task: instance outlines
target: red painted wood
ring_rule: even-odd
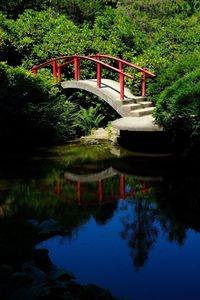
[[[35,77],[37,74],[37,67],[35,65],[32,70],[33,70],[33,73]]]
[[[61,68],[59,64],[57,68],[58,80],[61,81],[62,79],[61,72]]]
[[[119,69],[122,73],[119,74],[120,84],[120,100],[122,100],[123,102],[124,98],[124,82],[123,67],[123,63],[121,62],[119,62]]]
[[[57,76],[57,63],[56,59],[52,61],[52,65],[53,71],[52,69],[53,77],[56,78]]]
[[[89,56],[78,56],[76,55],[73,57],[78,58],[82,60],[89,60],[95,62],[93,63],[98,63],[100,64],[108,69],[109,69],[117,73],[123,73],[123,75],[131,79],[135,78],[132,75],[122,72],[118,69],[106,63],[93,58]],[[62,68],[63,66],[61,63],[60,67]],[[72,57],[67,57],[70,58]],[[73,61],[74,63],[74,60]]]
[[[100,54],[100,58],[106,58],[110,60],[113,60],[118,62],[120,61],[125,65],[129,67],[133,68],[138,71],[141,72],[145,72],[146,75],[150,77],[155,77],[156,75],[146,70],[144,71],[145,70],[144,69],[140,67],[128,62],[124,60],[107,55]],[[66,60],[71,59],[71,60],[61,65],[64,66],[65,64],[69,64],[74,62],[74,56],[76,55],[72,55],[70,56],[61,56],[47,61],[43,63],[36,66],[34,66],[38,68],[36,69],[42,68],[49,65],[50,64],[52,64],[53,60],[59,61],[62,60]],[[78,56],[79,58],[84,59],[84,58],[87,59],[97,57],[97,55],[93,55],[89,56]],[[108,64],[107,66],[109,66]],[[77,58],[77,55],[76,56]]]
[[[79,58],[76,54],[74,57],[74,78],[75,80],[79,80],[80,78],[80,71],[79,62]]]
[[[74,60],[74,80],[77,80],[77,58],[75,55]]]
[[[99,63],[97,63],[97,85],[99,89],[101,86],[101,64]],[[101,59],[100,58],[100,54],[98,54],[96,58],[96,59],[100,61]]]
[[[100,57],[110,59],[108,60],[113,60],[117,62],[123,62],[121,63],[136,70],[140,72],[143,72],[144,71],[147,76],[152,77],[156,77],[156,75],[148,71],[146,70],[148,69],[143,70],[145,69],[138,66],[128,62],[122,59],[117,58],[107,55],[101,54]],[[94,57],[96,56],[92,56],[90,57]]]
[[[81,59],[78,59],[77,64],[77,77],[79,81],[80,79],[80,62],[79,64],[80,60]]]
[[[61,193],[61,186],[60,179],[58,179],[56,183],[56,191],[55,191],[57,195],[60,195]]]
[[[82,60],[89,60],[97,64],[97,85],[100,89],[101,85],[101,71],[102,67],[104,67],[119,74],[120,82],[120,99],[123,100],[124,98],[124,76],[132,79],[134,78],[132,75],[128,74],[123,71],[123,65],[133,68],[138,71],[142,73],[142,96],[146,96],[146,76],[153,77],[156,75],[146,70],[146,68],[142,68],[132,64],[124,60],[107,55],[101,54],[94,55],[90,56],[75,55],[77,54],[69,56],[61,56],[47,61],[32,68],[34,75],[36,75],[38,69],[45,67],[52,64],[53,70],[53,77],[56,78],[58,72],[58,78],[61,82],[61,69],[70,64],[74,62],[74,79],[79,81],[80,77],[80,67],[79,62]],[[119,65],[118,69],[102,61],[101,62],[101,58],[117,61]],[[59,64],[57,68],[57,63]]]
[[[146,95],[146,73],[145,72],[146,68],[144,68],[142,74],[142,96],[145,97]]]
[[[120,194],[122,199],[125,199],[125,177],[121,175],[120,178]]]

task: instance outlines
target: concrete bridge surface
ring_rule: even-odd
[[[151,101],[146,98],[146,78],[155,78],[156,75],[144,68],[142,68],[132,63],[119,58],[104,54],[97,53],[96,55],[92,54],[87,56],[74,54],[75,55],[59,56],[46,61],[32,67],[32,71],[35,77],[39,69],[48,67],[50,66],[52,70],[52,74],[54,79],[59,81],[63,89],[76,90],[78,89],[87,91],[99,97],[109,104],[122,118],[113,122],[113,126],[119,130],[142,131],[159,131],[163,130],[156,125],[152,114],[154,109]],[[141,83],[141,96],[134,96],[131,92],[125,85],[125,78],[134,79],[133,75],[127,73],[125,67],[127,67],[133,70],[140,73]],[[96,79],[89,79],[81,80],[81,66],[80,62],[84,60],[96,65]],[[62,81],[62,70],[68,67],[69,65],[73,65],[73,80]],[[109,79],[102,78],[102,68],[105,68],[111,72],[117,74],[120,79],[116,81]],[[113,62],[115,62],[115,66],[113,66]]]
[[[97,79],[90,79],[86,80],[77,80],[65,81],[61,82],[62,89],[79,89],[87,91],[101,98],[116,110],[120,116],[124,117],[129,116],[133,117],[137,117],[145,115],[148,115],[152,113],[153,109],[152,103],[149,100],[148,102],[146,97],[138,96],[133,95],[130,90],[126,86],[124,89],[124,100],[120,100],[120,83],[110,79],[101,79],[101,86],[102,87],[98,88],[97,83]]]
[[[155,124],[155,121],[152,115],[154,108],[152,102],[148,101],[147,97],[137,96],[133,95],[130,90],[126,87],[124,87],[124,101],[120,100],[120,83],[110,79],[105,79],[101,78],[101,86],[102,87],[98,88],[97,83],[97,79],[78,80],[62,81],[61,85],[63,89],[76,89],[84,90],[93,94],[99,97],[109,104],[122,118],[115,120],[112,124],[115,128],[119,130],[132,131],[162,131],[162,128]]]

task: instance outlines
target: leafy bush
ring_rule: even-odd
[[[41,142],[56,140],[69,137],[73,132],[73,124],[75,117],[76,109],[74,105],[66,100],[66,99],[60,92],[58,88],[52,81],[45,78],[38,77],[34,78],[32,74],[21,67],[14,68],[10,67],[4,63],[0,63],[0,88],[1,92],[0,97],[0,124],[1,130],[0,134],[1,140],[13,140],[26,143]]]
[[[90,108],[86,109],[82,107],[81,107],[79,112],[77,113],[77,117],[75,125],[75,127],[81,130],[81,132],[84,132],[84,134],[89,134],[92,129],[94,128],[98,128],[101,122],[104,118],[104,116],[100,114],[97,115],[96,109],[95,108],[91,106]]]
[[[1,26],[5,28],[10,42],[10,46],[19,58],[16,62],[18,64],[22,64],[27,67],[31,67],[36,64],[46,59],[52,58],[52,56],[66,55],[68,54],[75,53],[75,46],[77,43],[79,30],[71,21],[67,20],[65,16],[58,16],[55,12],[49,11],[44,11],[38,12],[31,10],[27,10],[16,20],[5,21]],[[27,31],[29,32],[27,36]]]
[[[101,52],[115,56],[127,58],[130,51],[135,53],[141,51],[142,43],[139,42],[138,33],[134,32],[131,20],[127,17],[122,9],[114,9],[109,6],[102,15],[97,17],[92,28],[85,24],[81,27],[79,27],[69,20],[63,15],[59,15],[52,11],[42,11],[38,12],[33,10],[27,10],[15,20],[10,20],[3,18],[0,27],[6,34],[5,41],[8,45],[11,53],[15,53],[16,60],[16,64],[21,64],[26,67],[30,67],[42,61],[56,56],[65,55],[70,55],[75,53],[84,55],[96,53],[100,50]],[[81,75],[88,74],[95,69],[93,64],[85,71],[83,67]],[[8,63],[13,60],[13,55],[7,55]],[[27,36],[27,29],[29,33]],[[84,62],[81,64],[84,66]]]
[[[14,66],[21,65],[28,68],[47,59],[61,55],[80,54],[87,55],[99,52],[125,59],[135,64],[148,69],[157,75],[154,80],[148,79],[147,86],[147,95],[151,97],[157,107],[156,118],[166,129],[177,130],[178,135],[183,127],[190,135],[198,137],[199,131],[199,114],[197,102],[198,94],[198,86],[194,81],[200,61],[199,55],[200,51],[200,5],[199,0],[137,0],[131,1],[123,0],[119,1],[115,0],[59,0],[29,1],[23,0],[17,1],[10,0],[0,3],[0,8],[7,16],[0,13],[0,60]],[[14,122],[14,117],[9,121],[8,128],[17,124],[16,129],[24,118],[21,117],[22,113],[26,115],[32,128],[38,132],[41,125],[41,136],[44,128],[54,131],[53,135],[65,136],[69,129],[74,131],[73,123],[75,106],[69,103],[47,76],[43,69],[38,72],[43,78],[34,79],[23,70],[18,68],[5,71],[1,65],[1,75],[2,99],[4,93],[9,96],[9,100],[1,103],[2,112],[1,119],[5,113],[11,116],[11,107],[15,108],[12,112],[19,122]],[[83,112],[89,115],[93,114],[92,119],[99,115],[112,115],[108,107],[93,99],[87,100],[87,95]],[[96,69],[94,64],[83,61],[81,65],[81,79],[96,77]],[[133,72],[134,81],[125,78],[125,83],[136,95],[140,95],[141,80],[139,72]],[[118,75],[103,68],[102,75],[106,78],[118,79]],[[71,77],[72,66],[68,66],[62,75],[64,79]],[[92,126],[83,125],[75,127],[82,131]],[[83,105],[82,96],[78,97],[79,105]],[[89,106],[95,106],[95,113],[89,110]],[[65,125],[68,121],[70,125],[67,130]],[[17,98],[16,104],[10,100]],[[123,68],[128,72],[132,72],[127,68]],[[47,127],[47,119],[51,120]],[[46,101],[51,98],[51,100],[47,105]],[[2,76],[7,80],[6,85]],[[114,61],[113,66],[118,66]],[[78,122],[83,122],[80,117]],[[10,85],[13,79],[14,85]],[[18,109],[22,107],[22,112]],[[72,108],[73,113],[69,113]]]
[[[115,7],[117,3],[117,0],[42,0],[44,1],[38,0],[15,0],[17,1],[9,0],[2,0],[0,3],[0,10],[1,10],[10,17],[15,19],[27,9],[33,9],[38,11],[45,10],[49,9],[56,12],[60,14],[64,14],[74,22],[82,23],[85,21],[92,22],[97,15],[101,13],[105,6],[109,5],[110,6]]]
[[[184,147],[186,148],[196,144],[200,145],[200,67],[174,82],[171,86],[167,87],[160,95],[157,102],[155,116],[158,123],[162,125],[165,129],[173,132],[175,137],[175,138],[182,139],[185,143]]]
[[[194,71],[199,67],[200,63],[200,59],[199,52],[197,51],[189,54],[185,54],[180,56],[178,60],[175,62],[166,62],[161,66],[159,66],[159,67],[156,78],[151,83],[148,87],[148,93],[150,94],[153,101],[156,104],[160,94],[167,88],[174,84],[176,81],[182,78],[186,75]]]
[[[120,5],[125,9],[127,13],[134,22],[136,26],[138,26],[140,30],[147,32],[159,31],[163,25],[167,25],[169,18],[175,18],[178,16],[183,19],[191,15],[200,9],[199,0],[135,0],[133,1],[121,0]]]

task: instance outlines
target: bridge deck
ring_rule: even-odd
[[[163,128],[155,124],[155,120],[152,115],[147,115],[149,116],[144,116],[139,118],[137,117],[124,117],[116,120],[112,122],[112,126],[117,129],[120,130],[129,131],[133,131],[137,132],[138,131],[142,132],[153,131],[163,131]]]
[[[77,80],[65,81],[61,82],[62,89],[79,89],[87,91],[101,98],[105,101],[117,111],[120,115],[124,117],[132,114],[136,114],[138,109],[138,117],[141,114],[148,114],[152,112],[151,102],[147,101],[146,97],[138,96],[133,95],[130,90],[126,86],[124,89],[124,101],[120,100],[120,83],[110,79],[101,79],[101,86],[99,89],[97,86],[97,79],[90,79],[86,80]],[[146,101],[146,105],[145,104]]]
[[[100,88],[97,87],[97,79],[90,79],[88,80],[79,80],[65,81],[60,84],[65,89],[80,89],[85,90],[96,95],[101,98],[114,108],[114,109],[123,117],[112,122],[113,127],[119,130],[130,131],[162,131],[163,129],[156,124],[152,114],[154,108],[151,102],[147,101],[147,97],[137,96],[133,95],[130,90],[126,86],[124,89],[124,101],[120,100],[120,83],[113,80],[107,79],[102,79]]]

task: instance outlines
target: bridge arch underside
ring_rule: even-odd
[[[80,90],[84,90],[92,94],[97,96],[103,100],[111,106],[119,115],[123,117],[124,116],[123,107],[123,101],[120,100],[120,98],[119,83],[109,79],[102,79],[100,88],[97,87],[97,80],[95,79],[90,79],[88,80],[82,80],[62,81],[61,85],[63,89]],[[128,88],[125,88],[124,97],[125,100],[129,100],[133,97],[132,96]]]

